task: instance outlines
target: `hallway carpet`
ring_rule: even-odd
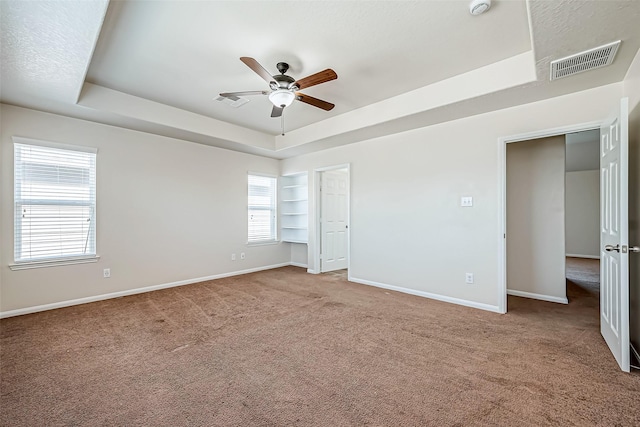
[[[599,298],[600,282],[600,261],[597,259],[589,259],[570,257],[566,257],[566,277],[568,282],[571,282],[567,290],[581,290],[590,293],[596,293]],[[578,287],[571,286],[571,284],[575,285]]]
[[[570,426],[640,426],[640,375],[621,373],[599,333],[597,295],[569,282],[570,305],[509,297],[509,314],[501,315],[352,283],[336,275],[311,275],[296,266],[273,270],[1,320],[0,324],[1,426],[126,426],[482,426],[547,425]]]

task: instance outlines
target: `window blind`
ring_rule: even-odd
[[[248,242],[272,241],[276,241],[276,178],[265,176],[248,174]]]
[[[69,258],[96,254],[95,208],[96,204],[96,152],[77,151],[43,146],[14,143],[14,195],[15,211],[14,234],[14,256],[16,262],[23,262]]]

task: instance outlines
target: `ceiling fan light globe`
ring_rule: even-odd
[[[285,89],[278,89],[269,94],[269,99],[274,106],[283,108],[290,106],[295,99],[295,95],[292,91]]]

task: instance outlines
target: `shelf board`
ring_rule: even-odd
[[[283,226],[282,229],[287,229],[302,230],[306,230],[307,228],[308,227],[296,226]]]
[[[305,240],[304,241],[302,240],[286,239],[282,239],[283,242],[295,243],[306,244],[309,242]]]
[[[281,201],[283,202],[296,202],[307,201],[307,199],[305,198],[303,199],[287,199]]]
[[[307,185],[305,184],[297,184],[295,185],[286,185],[281,188],[286,189],[298,188],[307,187]]]
[[[306,214],[308,213],[304,212],[299,213],[293,212],[289,213],[283,213],[280,215],[285,216],[302,215],[308,215]]]

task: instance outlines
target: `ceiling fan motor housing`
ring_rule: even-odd
[[[295,84],[295,79],[289,76],[282,74],[280,75],[274,75],[273,78],[275,80],[277,87],[271,89],[288,89],[297,90],[297,86],[295,89],[293,86],[294,82]]]

